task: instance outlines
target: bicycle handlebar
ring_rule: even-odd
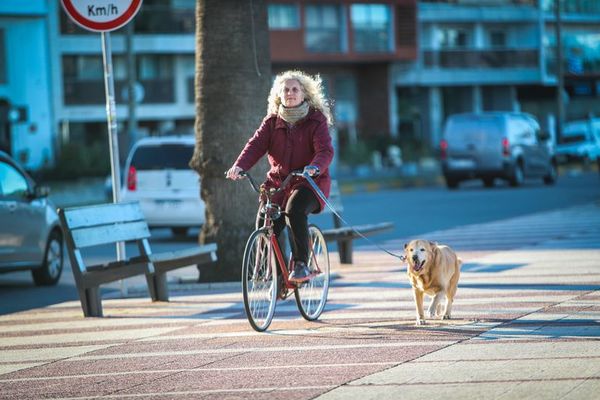
[[[278,193],[286,188],[292,178],[297,176],[306,177],[303,170],[293,170],[289,174],[279,187],[270,193],[272,195]],[[256,182],[249,172],[245,171],[241,171],[238,175],[248,178],[250,184],[254,191],[261,194],[261,188]]]

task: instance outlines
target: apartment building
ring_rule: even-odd
[[[100,34],[89,32],[75,25],[64,12],[58,0],[1,0],[0,5],[0,147],[14,156],[28,169],[35,170],[53,164],[62,144],[72,142],[88,146],[107,143],[107,131],[101,39]],[[134,20],[135,25],[133,42],[136,81],[135,88],[139,136],[156,135],[172,132],[193,132],[195,113],[194,105],[195,41],[195,0],[144,0],[143,6]],[[127,90],[127,70],[125,29],[111,33],[111,38],[119,135],[124,141],[122,148],[126,148]]]
[[[429,142],[430,147],[435,147],[440,139],[444,122],[448,115],[463,112],[494,110],[525,111],[536,115],[545,127],[553,131],[556,112],[556,19],[553,0],[423,0],[418,3],[418,57],[414,63],[395,63],[392,75],[397,91],[399,107],[397,111],[400,122],[400,135],[413,136]],[[600,26],[600,2],[588,0],[563,0],[561,23],[565,85],[564,99],[567,119],[581,118],[599,108],[600,37],[597,33]]]
[[[195,0],[144,0],[142,7],[133,21],[133,32],[132,45],[137,126],[136,137],[174,133],[193,133],[195,113],[194,103],[195,45]],[[86,31],[76,26],[60,8],[55,16],[60,22],[57,37],[56,65],[60,65],[56,82],[56,93],[55,102],[61,142],[76,141],[87,143],[106,139],[106,120],[103,66],[99,34]],[[121,148],[126,150],[128,142],[126,122],[128,115],[128,66],[126,54],[126,28],[111,33],[112,52],[119,135],[122,139]]]
[[[361,139],[368,139],[377,136],[396,136],[398,132],[397,101],[392,73],[395,62],[414,62],[417,57],[416,0],[384,0],[367,2],[354,0],[323,1],[317,0],[296,1],[292,0],[269,1],[269,21],[272,67],[274,73],[289,69],[298,68],[321,75],[325,81],[329,96],[335,100],[334,108],[339,146],[343,148]]]
[[[52,162],[54,147],[53,143],[56,131],[54,127],[55,111],[52,106],[53,85],[51,64],[48,62],[51,58],[50,35],[52,21],[48,18],[49,8],[45,1],[34,1],[2,0],[0,4],[0,150],[10,153],[25,166],[29,168],[38,168]]]
[[[553,0],[274,0],[268,1],[270,40],[273,73],[296,67],[322,75],[334,106],[339,146],[351,145],[360,139],[408,137],[436,148],[445,117],[456,112],[484,110],[521,110],[534,113],[545,123],[555,114],[556,68]],[[53,163],[61,144],[74,142],[90,145],[107,142],[106,118],[100,34],[85,31],[72,23],[55,0],[1,0],[0,5],[0,146],[17,157],[28,169],[37,169]],[[138,137],[176,132],[193,132],[194,106],[195,0],[146,0],[135,19],[133,40]],[[581,118],[598,108],[600,88],[600,3],[593,0],[563,0],[562,24],[567,119]],[[119,134],[126,139],[127,101],[127,77],[126,38],[123,29],[111,32]]]

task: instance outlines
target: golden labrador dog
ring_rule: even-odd
[[[424,293],[433,298],[427,312],[429,317],[441,316],[442,319],[450,319],[453,300],[456,292],[460,273],[461,260],[452,249],[447,246],[424,240],[413,240],[405,245],[405,254],[408,265],[407,274],[413,289],[413,293],[416,309],[416,325],[425,325],[425,318],[423,308],[423,301]],[[445,294],[446,300],[445,308],[442,309],[441,299]]]

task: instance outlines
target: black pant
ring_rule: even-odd
[[[313,212],[319,209],[320,205],[314,193],[309,188],[301,187],[292,192],[287,202],[285,212],[285,219],[281,217],[274,221],[274,232],[278,238],[278,242],[285,257],[285,248],[282,238],[282,232],[286,225],[289,229],[290,234],[289,241],[291,247],[293,260],[307,263],[308,259],[308,215]],[[263,225],[263,217],[259,210],[257,217],[257,228]]]

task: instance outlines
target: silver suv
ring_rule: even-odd
[[[526,178],[542,178],[545,184],[554,184],[557,178],[557,164],[553,145],[548,134],[541,131],[539,124],[534,117],[526,113],[508,112],[484,112],[482,113],[456,114],[449,117],[444,128],[443,138],[440,144],[442,170],[448,188],[457,188],[460,182],[469,179],[481,179],[486,187],[492,187],[496,178],[507,180],[511,186],[520,186]]]
[[[63,237],[55,207],[47,198],[49,191],[46,187],[37,186],[32,179],[8,154],[0,151],[0,272],[9,272],[21,270],[31,270],[35,285],[54,285],[59,281],[63,268],[64,257],[63,246]]]

